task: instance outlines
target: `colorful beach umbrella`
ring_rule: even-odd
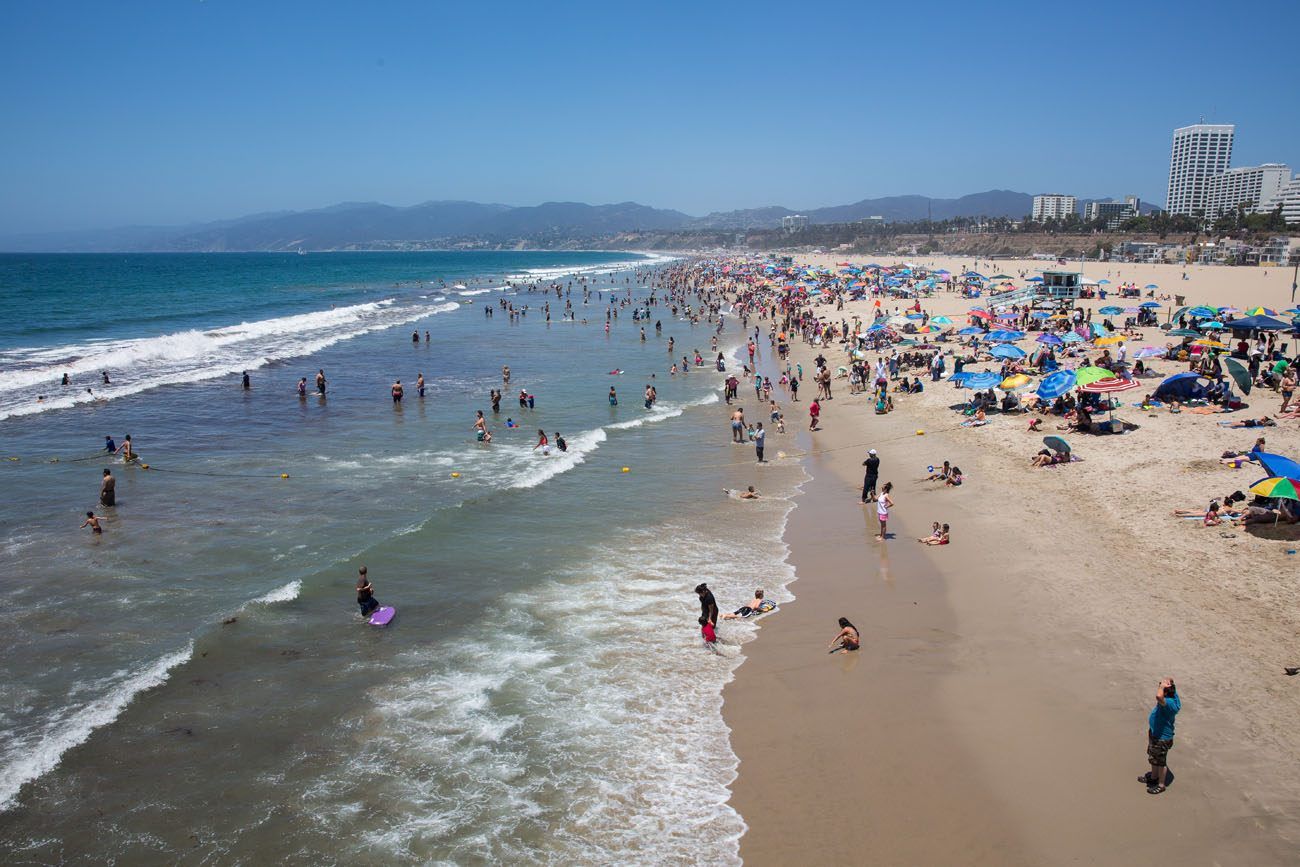
[[[959,330],[957,334],[967,336],[971,335],[984,334],[983,329],[976,326],[969,326]]]
[[[1142,308],[1149,309],[1153,309],[1160,308],[1162,305],[1158,302],[1152,301],[1143,302],[1140,306]]]
[[[1192,345],[1211,349],[1222,350],[1226,350],[1230,348],[1228,345],[1216,340],[1208,338],[1204,338],[1193,341]]]
[[[1050,401],[1065,394],[1076,385],[1076,375],[1074,370],[1057,370],[1044,377],[1040,383],[1036,393],[1041,400]]]
[[[1081,385],[1079,390],[1083,392],[1103,394],[1125,391],[1139,388],[1143,385],[1135,380],[1127,380],[1112,376],[1094,381],[1086,385]]]
[[[1300,479],[1281,477],[1273,477],[1264,479],[1249,488],[1250,492],[1260,497],[1281,498],[1296,500],[1300,500]]]
[[[1168,332],[1169,336],[1190,337],[1201,337],[1200,333],[1194,330],[1188,329],[1174,329]]]
[[[1048,333],[1042,333],[1036,338],[1036,342],[1047,345],[1056,346],[1064,345],[1064,340],[1060,337],[1054,334]]]
[[[1027,353],[1022,349],[1011,344],[1004,343],[993,346],[989,351],[994,357],[1008,359],[1021,359],[1026,357]]]
[[[1217,311],[1212,308],[1204,306],[1196,306],[1185,311],[1188,316],[1200,318],[1211,318],[1217,315]]]
[[[1101,346],[1114,345],[1123,342],[1125,338],[1123,336],[1111,335],[1112,336],[1101,337],[1094,340],[1094,345]]]
[[[1104,315],[1110,316],[1111,315],[1118,315],[1124,313],[1123,308],[1111,305],[1107,305],[1100,308],[1098,312]]]
[[[1061,336],[1061,340],[1065,343],[1074,343],[1083,342],[1083,337],[1076,332],[1070,331]]]
[[[972,310],[968,315],[972,317],[988,320],[993,318],[992,314],[983,310]]]
[[[1100,380],[1114,377],[1113,372],[1096,366],[1081,367],[1074,372],[1077,386],[1085,386]]]
[[[1165,353],[1163,349],[1151,346],[1144,346],[1135,351],[1133,357],[1136,359],[1143,359],[1161,356]]]
[[[999,373],[986,371],[974,373],[961,382],[961,387],[977,390],[982,390],[997,387],[1003,379]]]
[[[1016,391],[1028,387],[1033,381],[1031,377],[1023,374],[1013,374],[1002,381],[998,387],[1005,391]]]
[[[1023,332],[1016,330],[995,330],[990,332],[989,339],[999,342],[1009,342],[1019,340],[1025,336]]]
[[[932,318],[928,321],[932,324],[945,325],[950,325],[954,322],[949,318],[945,316],[937,316]]]

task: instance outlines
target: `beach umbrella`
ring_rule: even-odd
[[[1191,337],[1199,337],[1201,336],[1199,332],[1189,329],[1174,329],[1168,332],[1168,336]]]
[[[1084,338],[1076,332],[1070,331],[1061,336],[1061,340],[1065,343],[1075,343],[1082,342]]]
[[[969,335],[984,334],[983,329],[975,326],[969,326],[959,330],[957,333],[960,335]]]
[[[1143,302],[1140,306],[1142,308],[1149,309],[1153,309],[1158,308],[1162,306],[1159,302],[1152,301]]]
[[[1247,316],[1276,316],[1277,312],[1268,308],[1262,307],[1253,307],[1244,312],[1246,312]]]
[[[1068,370],[1056,370],[1042,379],[1036,393],[1041,400],[1048,401],[1053,400],[1063,395],[1076,385],[1076,376],[1074,371]]]
[[[1124,313],[1123,308],[1111,305],[1107,305],[1100,308],[1098,312],[1104,315],[1110,316],[1111,315],[1118,315]]]
[[[1046,320],[1052,318],[1052,314],[1047,311],[1034,311],[1030,313],[1030,317],[1037,320]]]
[[[910,312],[905,314],[905,317],[910,320],[919,320],[925,318],[925,314],[917,312]]]
[[[1098,285],[1109,285],[1111,281],[1107,279],[1103,279],[1098,281]]]
[[[1054,334],[1046,333],[1042,333],[1036,338],[1036,342],[1047,345],[1058,346],[1064,345],[1064,340],[1060,337]]]
[[[1030,278],[1025,282],[1038,283],[1043,282],[1043,278],[1039,276],[1034,277]]]
[[[1204,306],[1196,306],[1185,310],[1187,316],[1201,318],[1211,318],[1217,315],[1217,310]]]
[[[992,314],[983,310],[977,309],[971,311],[968,315],[972,317],[988,320],[993,318]]]
[[[1126,380],[1112,375],[1080,386],[1079,390],[1083,392],[1105,394],[1130,390],[1142,387],[1142,383],[1135,380]]]
[[[1084,386],[1103,379],[1112,378],[1114,375],[1112,371],[1095,366],[1081,367],[1075,371],[1076,383],[1079,386]]]
[[[1252,378],[1247,367],[1237,360],[1230,358],[1224,358],[1225,366],[1230,376],[1244,394],[1249,394],[1252,387]]]
[[[974,374],[972,372],[960,371],[953,374],[947,378],[947,381],[952,382],[960,383]]]
[[[1192,345],[1210,349],[1222,350],[1226,350],[1230,348],[1228,345],[1216,340],[1209,338],[1204,338],[1193,341]]]
[[[1135,359],[1143,359],[1161,356],[1164,354],[1164,350],[1153,346],[1144,346],[1135,351],[1134,356]]]
[[[961,382],[961,387],[977,390],[982,390],[996,387],[1001,383],[1002,379],[1001,375],[996,372],[985,371],[974,373]]]
[[[1300,478],[1300,463],[1277,454],[1261,452],[1255,452],[1254,456],[1256,460],[1270,476],[1283,476],[1291,478]]]
[[[1059,454],[1069,454],[1071,451],[1071,447],[1062,437],[1054,435],[1050,435],[1043,438],[1043,444]]]
[[[1022,349],[1010,344],[999,344],[994,346],[989,350],[991,355],[998,358],[1011,359],[1022,359],[1028,354]]]
[[[989,333],[989,339],[999,342],[1009,342],[1019,340],[1025,336],[1023,332],[1016,330],[994,330]]]
[[[1151,283],[1144,286],[1145,289],[1157,289],[1159,288],[1158,284]]]
[[[1240,312],[1239,309],[1232,306],[1224,306],[1218,308],[1218,313],[1230,313],[1235,314]]]
[[[1124,337],[1112,335],[1111,336],[1101,337],[1094,340],[1094,344],[1098,346],[1114,345],[1124,341]]]
[[[945,316],[937,316],[932,318],[928,321],[932,324],[945,325],[950,325],[954,322],[949,318]]]
[[[1226,327],[1236,330],[1251,330],[1274,331],[1284,330],[1290,327],[1286,323],[1262,314],[1257,314],[1230,321]]]
[[[1023,374],[1013,374],[1002,381],[998,387],[1005,391],[1016,391],[1028,387],[1033,381],[1031,377]]]
[[[1300,500],[1300,479],[1283,477],[1272,477],[1260,481],[1250,487],[1250,492],[1260,497],[1281,498],[1295,500]]]
[[[1011,275],[1001,274],[997,274],[988,279],[995,280],[999,280],[1004,279],[1008,280],[1013,279]]]
[[[1202,323],[1197,327],[1203,330],[1220,330],[1226,328],[1223,323],[1216,321],[1211,321]]]
[[[1093,322],[1088,324],[1088,329],[1092,338],[1108,336],[1109,332],[1102,324]]]

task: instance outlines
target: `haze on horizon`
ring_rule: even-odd
[[[1300,161],[1300,119],[1295,92],[1300,56],[1284,50],[1283,35],[1300,27],[1300,4],[1271,0],[1246,12],[1198,1],[1168,8],[1106,2],[1081,9],[1025,3],[982,5],[944,1],[924,7],[851,3],[661,3],[650,11],[607,4],[428,4],[379,0],[360,6],[203,0],[6,5],[0,11],[0,71],[9,85],[0,96],[6,132],[0,139],[0,234],[188,223],[363,200],[404,206],[438,198],[528,205],[550,200],[639,203],[693,213],[778,204],[801,209],[909,192],[948,198],[993,188],[1163,200],[1172,129],[1201,119],[1238,124],[1233,165]],[[1239,63],[1229,49],[1255,46]]]

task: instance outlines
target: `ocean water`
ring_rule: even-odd
[[[724,625],[720,656],[701,647],[693,585],[708,580],[726,610],[761,585],[779,602],[791,577],[780,535],[803,473],[793,456],[756,468],[751,448],[730,445],[719,375],[710,368],[670,377],[666,338],[709,357],[710,325],[689,323],[658,304],[644,343],[626,305],[604,330],[611,299],[645,299],[662,260],[618,253],[472,253],[0,257],[0,543],[0,566],[14,583],[11,614],[0,626],[0,855],[7,864],[89,859],[137,863],[475,863],[526,860],[547,863],[735,863],[743,821],[725,803],[736,763],[720,713],[720,693],[755,625]],[[398,618],[382,631],[359,620],[353,583],[360,563]],[[77,529],[108,465],[118,478],[118,506],[107,509],[102,538]],[[104,436],[130,433],[148,470],[97,454]],[[545,323],[543,286],[568,288],[579,322],[562,322],[555,294]],[[565,434],[570,451],[543,456],[532,448],[538,427]],[[298,398],[294,383],[324,368],[329,396]],[[486,398],[506,363],[513,373],[497,416]],[[474,410],[486,410],[495,443],[474,441]],[[504,298],[529,312],[516,320],[482,312]],[[739,323],[729,317],[719,345],[731,354],[741,342]],[[742,503],[722,490],[756,483],[766,498]],[[652,374],[661,400],[647,411],[639,398]],[[792,438],[771,437],[768,454],[794,450]],[[399,377],[408,391],[400,407],[387,394]],[[517,406],[520,386],[536,395],[535,410]],[[414,394],[417,372],[429,383],[424,400]]]

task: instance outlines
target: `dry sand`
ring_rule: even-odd
[[[732,801],[750,826],[741,853],[750,864],[809,863],[833,856],[883,864],[1126,864],[1148,855],[1191,864],[1280,864],[1300,861],[1300,749],[1291,727],[1300,708],[1300,680],[1282,676],[1282,665],[1299,663],[1296,529],[1254,535],[1172,518],[1172,507],[1195,506],[1256,481],[1258,470],[1220,468],[1217,454],[1252,443],[1255,431],[1221,429],[1215,421],[1276,411],[1275,393],[1257,395],[1250,409],[1227,417],[1121,411],[1141,429],[1117,437],[1069,437],[1085,462],[1042,471],[1027,466],[1041,442],[1022,417],[994,417],[984,429],[961,429],[950,406],[964,394],[927,378],[924,395],[896,396],[897,412],[879,417],[839,379],[823,413],[824,431],[801,437],[811,477],[787,528],[797,599],[764,623],[724,701],[741,766]],[[1177,266],[1087,265],[1089,277],[1157,283],[1195,303],[1289,307],[1291,271],[1192,267],[1185,282]],[[1144,768],[1145,724],[1157,681],[1173,675],[1186,701],[1170,763],[1175,783],[1155,798],[1135,781]],[[894,481],[896,539],[877,545],[873,512],[858,505],[861,462],[873,444],[882,456],[881,481]],[[863,649],[858,654],[826,655],[840,615],[863,630]],[[945,458],[963,467],[970,481],[955,491],[917,481]],[[1266,431],[1272,451],[1300,456],[1300,422],[1288,421]],[[928,532],[932,519],[953,524],[953,545],[926,550],[911,540]],[[972,303],[943,293],[925,307],[957,319]],[[1045,263],[1000,261],[981,273],[1035,271]],[[798,404],[783,403],[789,424],[806,426],[807,393]],[[868,315],[865,301],[828,316]],[[955,271],[975,262],[922,258]],[[807,370],[815,351],[794,344]],[[1175,364],[1157,361],[1156,370],[1172,374]],[[842,352],[826,350],[835,367]]]

